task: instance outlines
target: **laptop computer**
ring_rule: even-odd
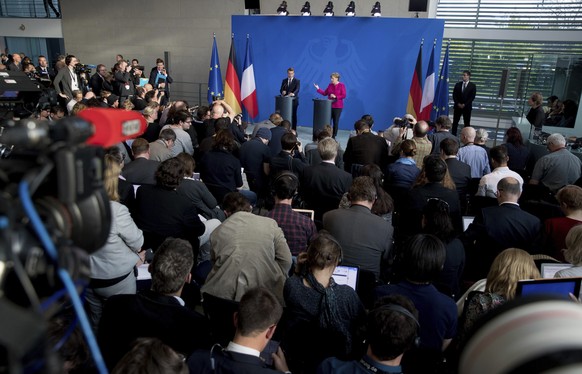
[[[569,301],[569,292],[576,296],[579,296],[582,278],[553,278],[551,279],[546,279],[526,280],[518,281],[516,293],[517,296],[540,295],[547,295],[558,296]]]
[[[558,271],[569,268],[573,266],[572,264],[564,263],[542,263],[541,266],[541,274],[542,278],[554,278],[555,275]]]
[[[336,284],[343,285],[349,285],[352,289],[356,290],[357,283],[359,272],[359,267],[355,266],[340,266],[342,265],[336,267],[332,276]]]

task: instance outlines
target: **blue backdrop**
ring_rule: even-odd
[[[316,83],[324,90],[330,82],[329,76],[333,72],[339,72],[347,90],[340,125],[341,129],[353,129],[353,123],[364,114],[371,114],[375,120],[374,128],[381,131],[391,124],[393,117],[405,114],[411,80],[421,41],[424,37],[423,56],[423,81],[435,38],[437,42],[435,53],[436,82],[438,78],[444,21],[438,19],[350,17],[296,16],[233,16],[232,21],[239,74],[241,78],[246,46],[247,33],[251,36],[254,71],[260,112],[255,121],[266,119],[274,110],[275,99],[288,67],[294,67],[296,77],[302,82],[299,97],[298,126],[311,126],[313,115],[313,98],[322,98],[312,85]]]

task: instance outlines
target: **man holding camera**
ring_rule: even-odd
[[[158,58],[156,61],[156,67],[152,68],[150,75],[149,82],[154,88],[164,92],[163,101],[159,104],[164,105],[169,99],[169,84],[173,83],[173,79],[169,75],[165,67],[164,59]]]

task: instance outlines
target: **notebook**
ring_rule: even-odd
[[[359,272],[359,268],[356,266],[337,266],[332,276],[336,284],[343,285],[349,285],[352,289],[356,290],[358,276]]]

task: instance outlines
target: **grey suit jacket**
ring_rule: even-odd
[[[73,98],[72,90],[72,80],[71,76],[70,71],[67,67],[63,67],[65,68],[60,69],[55,77],[53,83],[56,90],[58,94],[62,93],[66,95],[69,100]]]

